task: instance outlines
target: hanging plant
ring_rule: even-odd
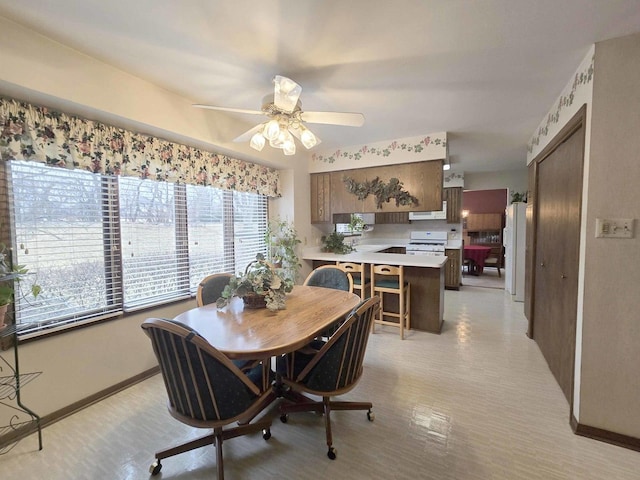
[[[344,177],[343,181],[349,193],[355,194],[359,200],[363,200],[370,194],[375,196],[376,200],[376,208],[381,209],[383,203],[387,203],[394,198],[396,206],[403,206],[410,205],[417,206],[419,203],[418,199],[402,188],[403,184],[396,178],[391,178],[387,184],[386,184],[377,177],[370,181],[358,182],[349,177]]]

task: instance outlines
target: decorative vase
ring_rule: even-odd
[[[245,308],[252,309],[266,308],[266,300],[264,296],[253,293],[247,295],[243,297],[243,300]]]

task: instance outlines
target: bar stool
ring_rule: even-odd
[[[335,265],[348,273],[350,273],[353,279],[353,285],[354,293],[357,293],[362,299],[367,298],[370,290],[370,283],[366,274],[367,269],[364,263],[359,263],[343,262],[337,261]]]
[[[404,281],[404,273],[403,266],[377,265],[371,264],[371,296],[378,295],[380,299],[379,309],[373,324],[387,325],[399,327],[401,339],[404,339],[404,329],[410,330],[410,283]],[[398,311],[396,312],[385,310],[383,299],[385,294],[398,295]],[[397,318],[399,322],[385,320],[385,316]]]

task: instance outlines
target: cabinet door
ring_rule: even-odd
[[[446,249],[445,253],[448,258],[447,262],[443,268],[445,268],[445,288],[450,289],[458,290],[461,282],[461,249]]]
[[[375,224],[409,224],[409,212],[376,212],[375,215]]]
[[[466,226],[467,231],[502,231],[502,213],[496,213],[476,214],[470,213],[467,218],[466,222],[467,228]]]
[[[331,223],[331,177],[330,173],[310,174],[311,214],[311,224],[326,223]]]
[[[463,187],[450,187],[443,189],[443,198],[447,203],[447,223],[460,223],[461,221],[462,200],[463,194]]]

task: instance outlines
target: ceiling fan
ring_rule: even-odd
[[[320,139],[306,127],[305,123],[327,124],[358,127],[364,125],[364,116],[360,113],[336,112],[310,112],[302,111],[302,104],[300,98],[302,87],[294,81],[284,76],[276,75],[273,80],[275,93],[264,96],[261,110],[250,110],[198,104],[192,105],[196,107],[231,112],[262,115],[266,116],[270,119],[255,126],[233,140],[235,143],[250,140],[250,146],[258,151],[262,150],[267,141],[274,148],[281,148],[285,155],[294,155],[296,151],[295,136],[305,148],[309,149],[320,143]]]

